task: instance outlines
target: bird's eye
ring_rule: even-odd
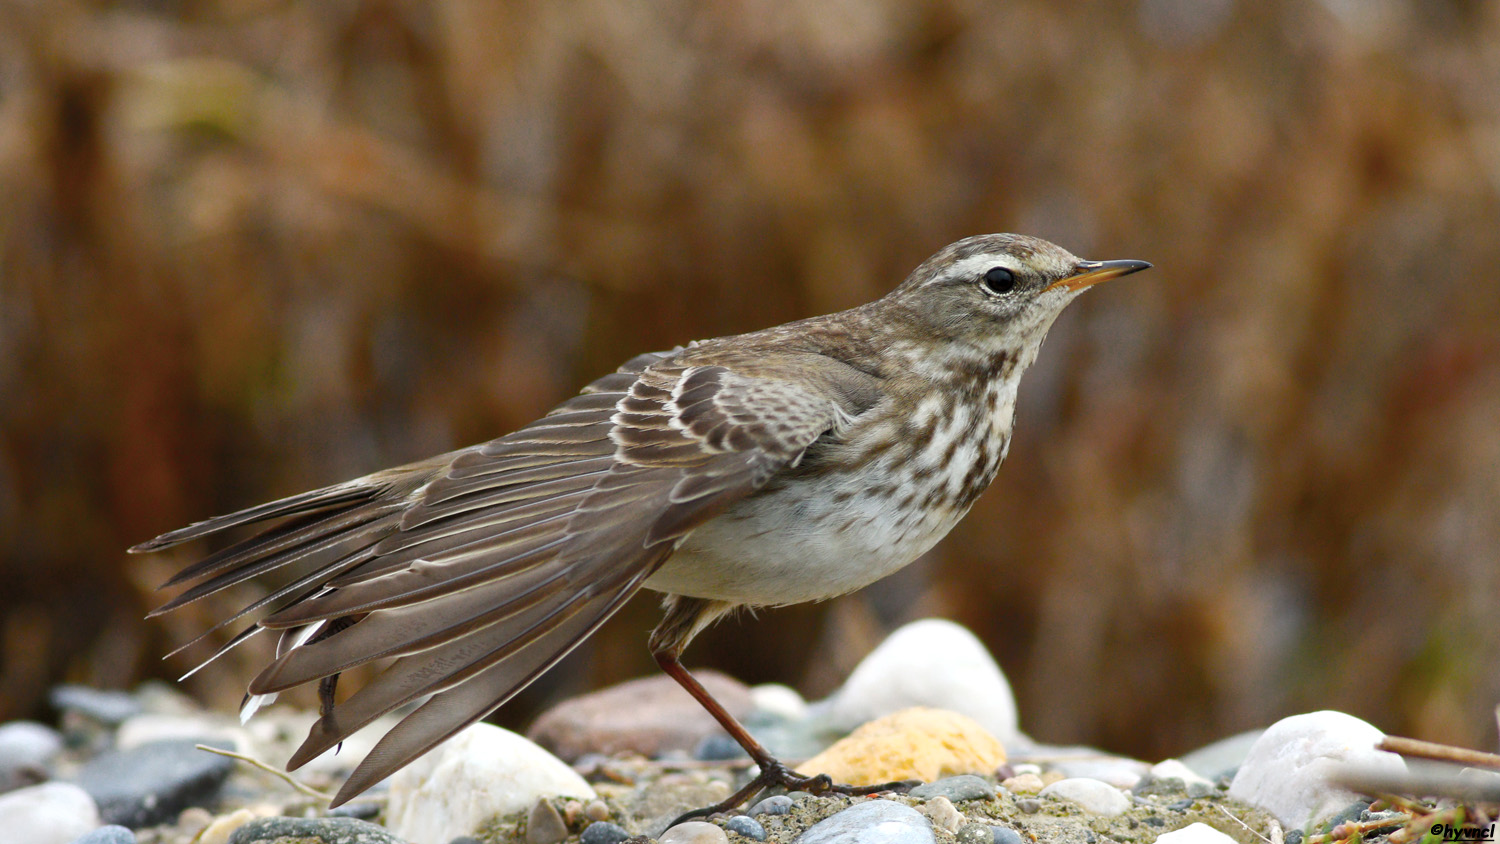
[[[1005,267],[993,267],[984,274],[980,286],[988,293],[995,295],[1003,295],[1013,291],[1016,284],[1014,273]]]

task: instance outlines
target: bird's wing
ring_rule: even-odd
[[[699,362],[688,353],[643,356],[593,384],[534,424],[484,445],[194,525],[132,549],[149,551],[239,525],[288,516],[288,520],[185,569],[168,584],[193,584],[156,612],[164,612],[268,571],[290,569],[286,584],[235,616],[276,607],[229,646],[263,628],[283,631],[279,656],[250,683],[251,694],[271,694],[381,658],[395,659],[381,674],[326,712],[288,765],[294,769],[381,715],[431,694],[381,740],[338,793],[337,806],[494,709],[548,668],[616,611],[694,527],[718,514],[797,460],[818,437],[839,427],[849,412],[835,393],[785,378],[748,376],[735,369]]]

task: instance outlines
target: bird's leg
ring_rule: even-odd
[[[667,603],[668,616],[651,636],[652,653],[659,667],[693,697],[747,753],[759,768],[759,773],[744,787],[720,803],[684,814],[673,821],[673,825],[690,819],[727,811],[748,801],[768,788],[780,786],[790,791],[801,790],[816,795],[832,793],[848,795],[866,795],[886,791],[906,791],[914,785],[914,781],[901,781],[869,786],[834,784],[826,774],[804,776],[778,760],[733,717],[682,664],[679,658],[687,640],[730,608],[722,603],[673,596]]]

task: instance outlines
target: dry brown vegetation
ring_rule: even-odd
[[[1472,0],[1009,2],[367,2],[0,0],[0,718],[39,713],[47,685],[64,679],[117,686],[184,668],[156,657],[229,602],[157,626],[140,620],[152,586],[183,559],[125,559],[123,547],[185,522],[505,433],[634,353],[852,305],[883,293],[932,250],[965,234],[1006,229],[1045,236],[1091,258],[1147,258],[1159,269],[1092,293],[1061,320],[1023,392],[1016,444],[996,486],[930,560],[856,598],[721,627],[688,655],[754,681],[781,680],[821,693],[892,623],[932,613],[962,620],[988,640],[1018,687],[1024,725],[1039,737],[1158,757],[1301,710],[1343,708],[1398,733],[1491,748],[1500,656],[1500,4]],[[655,609],[643,598],[501,720],[516,723],[545,696],[647,671],[643,636]],[[191,690],[219,706],[238,700],[250,655],[195,677]]]

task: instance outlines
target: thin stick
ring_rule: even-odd
[[[238,760],[275,776],[283,780],[300,792],[313,798],[321,800],[326,803],[331,802],[332,796],[304,784],[284,772],[251,757],[235,752],[198,743],[194,748]]]
[[[1451,762],[1459,764],[1495,769],[1500,769],[1500,755],[1448,745],[1395,736],[1386,736],[1377,744],[1377,748],[1402,755]]]
[[[1221,805],[1214,804],[1220,811],[1233,820],[1238,823],[1248,831],[1260,838],[1268,844],[1272,844],[1272,840],[1261,834],[1252,828],[1241,819],[1230,812]]]

